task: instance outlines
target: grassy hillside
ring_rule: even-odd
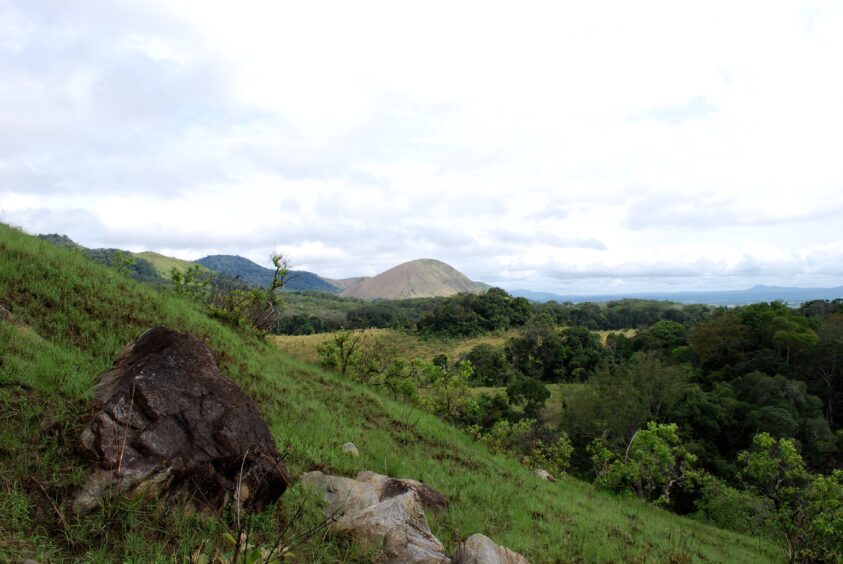
[[[189,268],[197,265],[197,263],[163,255],[152,251],[143,251],[145,252],[133,253],[134,256],[145,260],[152,264],[156,271],[164,278],[169,280],[171,272],[174,268],[180,272],[184,272]],[[205,266],[198,265],[202,271],[209,271]]]
[[[32,332],[0,321],[0,562],[33,557],[41,561],[186,561],[189,554],[201,546],[206,552],[223,545],[224,520],[204,519],[154,501],[112,499],[93,515],[75,516],[69,508],[72,491],[84,479],[85,465],[73,446],[90,408],[92,382],[126,343],[159,322],[202,337],[214,351],[223,370],[256,399],[282,449],[286,444],[291,475],[314,469],[349,475],[364,469],[423,480],[449,497],[452,509],[430,521],[434,531],[451,551],[461,539],[480,531],[526,555],[533,563],[582,561],[645,562],[767,562],[780,557],[780,550],[768,543],[705,526],[631,499],[619,499],[565,476],[557,484],[542,482],[512,459],[491,455],[461,432],[431,417],[282,354],[273,345],[253,336],[242,336],[206,317],[197,306],[128,279],[113,270],[0,225],[0,303],[32,327]],[[318,535],[294,551],[298,562],[360,562],[372,559],[353,546]],[[307,495],[296,485],[283,498],[272,517],[259,517],[254,539],[260,541],[276,520],[289,520]],[[301,532],[318,520],[318,508],[309,501],[291,524],[291,533]],[[362,456],[350,459],[338,447],[348,440],[356,442]]]

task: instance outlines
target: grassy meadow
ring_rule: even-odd
[[[167,256],[151,251],[144,251],[146,252],[132,253],[133,256],[146,260],[152,264],[155,269],[164,279],[169,280],[173,269],[183,273],[192,267],[198,266],[200,271],[205,272],[210,272],[210,270],[203,266],[196,263]]]
[[[766,562],[782,560],[781,548],[770,543],[710,527],[629,498],[617,498],[564,475],[557,484],[544,482],[510,458],[491,454],[461,431],[441,421],[318,368],[280,342],[239,333],[209,318],[200,307],[163,290],[141,285],[108,268],[0,224],[0,304],[30,326],[31,330],[0,321],[0,561],[16,562],[28,557],[44,562],[186,562],[197,549],[209,554],[227,547],[223,537],[233,517],[203,518],[162,501],[113,496],[92,514],[75,515],[70,508],[73,492],[83,481],[87,465],[75,449],[77,437],[90,412],[92,383],[127,343],[157,323],[196,334],[212,348],[223,371],[256,400],[281,449],[285,449],[291,476],[314,469],[350,476],[363,469],[421,480],[444,493],[452,505],[446,514],[428,517],[434,532],[451,552],[465,537],[479,531],[528,557],[532,563],[577,562]],[[289,524],[288,538],[320,522],[320,508],[308,493],[295,484],[272,510],[255,518],[254,542],[268,542],[277,524]],[[318,533],[292,551],[296,562],[370,562],[378,555]],[[342,454],[340,444],[350,440],[359,447],[359,459]]]

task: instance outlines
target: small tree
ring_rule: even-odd
[[[619,492],[630,491],[639,498],[665,505],[670,503],[670,496],[676,485],[697,475],[694,468],[697,458],[685,449],[680,440],[677,424],[659,424],[650,421],[646,428],[635,433],[622,456],[608,449],[602,439],[595,439],[589,448],[597,473],[595,482],[599,485]]]
[[[742,467],[739,476],[753,493],[769,500],[772,506],[771,524],[785,539],[788,562],[839,562],[839,557],[843,552],[843,472],[837,470],[829,476],[813,475],[807,471],[793,440],[785,438],[777,439],[766,433],[760,433],[753,438],[753,449],[739,453],[738,460]]]
[[[320,364],[324,367],[336,370],[341,374],[345,376],[355,360],[359,357],[359,350],[363,340],[363,332],[358,332],[350,330],[343,330],[335,333],[331,341],[321,344],[317,348],[317,353],[320,360]]]

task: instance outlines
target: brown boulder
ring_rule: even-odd
[[[147,492],[162,495],[190,493],[199,508],[219,509],[233,497],[259,507],[278,498],[289,484],[289,476],[268,427],[261,417],[253,400],[220,372],[209,348],[198,338],[159,326],[145,333],[121,352],[112,368],[99,377],[94,390],[94,415],[83,431],[79,447],[92,462],[92,472],[88,483],[76,498],[76,509],[92,509],[106,489],[115,487],[133,493]]]

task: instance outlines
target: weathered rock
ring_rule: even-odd
[[[550,473],[543,469],[536,469],[535,474],[539,477],[545,480],[553,483],[557,482],[556,478],[551,475]]]
[[[382,547],[386,564],[436,563],[446,563],[450,562],[440,541],[432,534],[425,517],[421,502],[417,493],[412,490],[365,508],[345,515],[331,526],[331,531],[336,534],[345,535],[362,545]]]
[[[132,493],[153,493],[163,495],[190,493],[199,508],[219,509],[231,498],[260,507],[278,498],[289,484],[289,476],[268,427],[260,416],[253,400],[219,371],[210,349],[198,338],[159,326],[148,331],[122,351],[112,368],[99,377],[94,390],[94,415],[82,432],[80,449],[93,462],[89,482],[75,499],[75,508],[91,509],[106,488],[115,488]]]
[[[480,534],[475,534],[468,538],[465,542],[460,544],[452,560],[453,564],[529,564],[528,560],[523,556],[509,549],[494,543],[490,538]]]
[[[39,342],[44,340],[32,329],[30,325],[1,305],[0,306],[0,322],[4,322],[17,327],[22,332],[32,336]]]
[[[375,488],[372,484],[367,483],[348,478],[337,476],[326,475],[318,471],[302,474],[301,481],[309,486],[315,491],[320,494],[327,503],[325,510],[326,517],[340,513],[347,513],[359,510],[377,504],[380,500]]]
[[[343,452],[350,454],[353,456],[359,456],[359,452],[355,445],[351,442],[346,442],[341,447]]]
[[[420,482],[410,479],[398,479],[368,471],[362,471],[356,477],[356,481],[369,483],[375,486],[380,501],[411,491],[415,491],[426,509],[439,512],[448,511],[448,501],[441,493]]]

